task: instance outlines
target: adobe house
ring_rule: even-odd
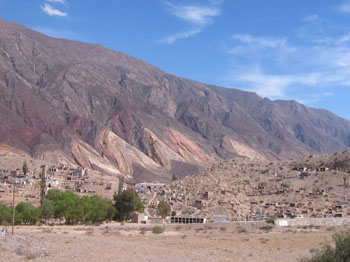
[[[268,185],[264,182],[260,183],[259,182],[258,189],[259,190],[264,190],[267,186]]]
[[[131,216],[131,219],[132,223],[146,223],[146,222],[148,218],[148,217],[143,214],[135,212],[135,214],[134,212]]]
[[[203,205],[202,204],[202,200],[195,200],[195,201],[192,206],[198,209],[201,209]]]
[[[143,182],[145,183],[139,183],[135,185],[135,189],[138,190],[142,189],[143,190],[148,190],[152,192],[153,191],[161,188],[165,185],[164,184],[158,183],[149,183]]]
[[[58,172],[57,171],[57,168],[55,166],[51,166],[48,171],[54,173]]]
[[[214,192],[212,191],[208,191],[206,192],[205,192],[203,197],[206,199],[208,199],[208,200],[214,196]]]
[[[69,174],[72,176],[77,177],[81,177],[85,175],[86,169],[75,169],[74,171]]]
[[[227,222],[227,215],[225,214],[221,215],[214,215],[213,218],[214,223],[223,223]]]

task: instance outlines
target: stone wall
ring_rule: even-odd
[[[308,218],[288,219],[279,219],[275,221],[275,225],[278,226],[285,227],[306,226],[335,226],[350,225],[350,217],[346,217],[342,218]]]

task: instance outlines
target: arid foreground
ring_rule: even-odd
[[[310,249],[318,248],[323,244],[330,242],[333,234],[343,229],[331,227],[323,228],[279,228],[275,227],[271,229],[264,223],[236,224],[169,225],[165,225],[165,233],[157,235],[151,232],[152,227],[147,226],[107,224],[100,226],[21,227],[16,227],[14,236],[6,235],[0,239],[0,261],[126,261],[130,262],[137,261],[179,261],[183,262],[190,261],[257,261],[261,262],[266,261],[298,261],[301,257],[310,255]]]

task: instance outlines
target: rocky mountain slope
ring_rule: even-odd
[[[168,180],[173,173],[181,176],[197,172],[202,168],[215,161],[240,156],[262,159],[282,159],[308,154],[342,151],[350,147],[350,122],[327,111],[308,108],[293,101],[273,101],[262,98],[253,93],[207,85],[171,75],[139,59],[95,45],[48,37],[23,26],[0,19],[0,144],[26,152],[38,159],[81,166],[116,175],[126,175],[138,181],[157,179],[161,181]]]

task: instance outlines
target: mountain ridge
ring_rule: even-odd
[[[350,148],[350,121],[338,117],[326,110],[308,108],[294,101],[272,101],[250,92],[204,84],[169,74],[137,58],[96,45],[48,37],[23,26],[0,19],[0,143],[20,149],[39,159],[71,163],[117,175],[125,175],[140,181],[146,179],[169,180],[174,172],[178,177],[197,172],[218,160],[239,157],[270,159],[282,159],[317,153],[329,153]]]

